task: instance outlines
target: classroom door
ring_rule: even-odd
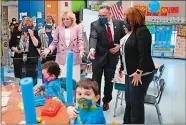
[[[55,21],[55,25],[58,26],[58,1],[57,0],[51,1],[45,0],[45,17],[49,15],[53,16],[53,17]]]

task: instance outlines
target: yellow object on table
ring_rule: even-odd
[[[111,123],[113,124],[117,124],[119,123],[115,120]]]
[[[51,98],[56,101],[61,101],[56,97]]]
[[[37,117],[37,122],[40,123],[41,123],[42,118],[41,117]]]
[[[23,103],[19,103],[18,106],[22,113],[24,110]]]

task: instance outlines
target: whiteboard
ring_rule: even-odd
[[[82,23],[86,32],[86,34],[89,41],[90,29],[91,23],[97,20],[98,18],[98,11],[91,10],[87,9],[83,9],[83,19]]]

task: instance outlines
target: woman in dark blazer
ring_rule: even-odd
[[[125,94],[126,106],[124,117],[124,124],[144,124],[144,99],[149,86],[149,85],[153,79],[154,74],[153,72],[155,68],[151,55],[151,46],[152,40],[151,35],[149,31],[145,25],[145,15],[139,9],[132,7],[130,8],[124,12],[124,24],[125,30],[127,34],[121,39],[120,44],[122,51],[122,58],[124,66],[125,78],[126,90]]]
[[[14,73],[15,77],[20,78],[28,77],[32,77],[34,80],[34,86],[37,82],[37,67],[39,54],[37,50],[37,48],[39,48],[41,47],[41,43],[40,39],[38,35],[38,32],[34,30],[34,27],[32,19],[29,17],[25,17],[19,26],[19,31],[18,31],[14,33],[13,34],[10,41],[9,46],[11,50],[11,51],[15,53],[14,56],[13,60],[14,68]]]

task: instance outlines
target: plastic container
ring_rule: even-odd
[[[40,96],[35,96],[35,102],[36,106],[44,106],[42,105],[46,104],[46,98],[45,100],[44,96],[42,96],[38,95]]]
[[[61,102],[52,100],[46,104],[43,109],[42,111],[41,109],[41,115],[44,116],[55,117],[60,109],[61,107]]]

